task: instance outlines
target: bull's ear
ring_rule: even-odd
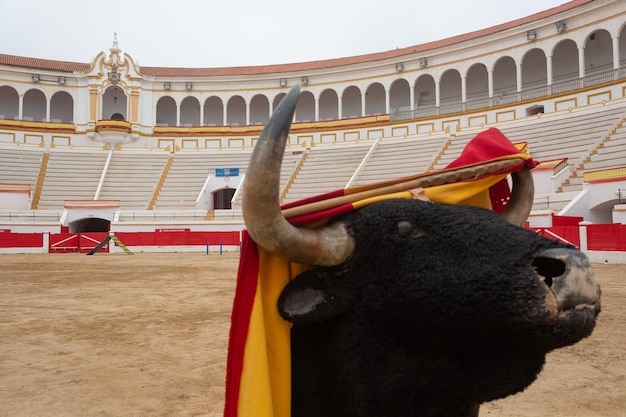
[[[306,272],[289,283],[282,292],[278,302],[278,311],[285,320],[295,323],[314,323],[324,321],[334,317],[344,312],[350,308],[350,303],[344,285],[336,285],[343,280],[337,277],[321,277],[313,272]]]

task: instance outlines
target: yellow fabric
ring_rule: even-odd
[[[502,174],[489,176],[468,182],[453,183],[439,186],[426,188],[425,192],[429,199],[436,202],[444,204],[471,205],[492,209],[489,193],[489,188],[505,178],[509,174]]]
[[[285,259],[270,253],[259,247],[259,279],[250,321],[250,326],[244,353],[244,365],[241,378],[241,387],[255,387],[255,390],[241,389],[238,401],[238,417],[289,417],[291,404],[290,333],[291,324],[280,317],[276,305],[280,293],[290,280],[311,267],[286,261]]]
[[[250,322],[250,327],[244,354],[244,367],[242,371],[241,387],[255,387],[255,389],[242,389],[238,401],[238,417],[290,417],[291,406],[290,331],[291,325],[280,317],[276,304],[282,290],[290,280],[311,267],[305,265],[295,264],[259,248],[259,280]],[[468,204],[491,208],[488,189],[509,174],[502,174],[485,177],[477,180],[427,188],[425,193],[432,201],[449,204]],[[413,198],[411,192],[407,191],[370,198],[353,203],[355,209],[365,206],[374,202],[392,198]]]

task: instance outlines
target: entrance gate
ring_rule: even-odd
[[[93,249],[108,236],[108,232],[94,232],[90,233],[68,233],[50,234],[49,247],[49,253],[84,253],[89,252]],[[108,243],[99,249],[108,253]]]

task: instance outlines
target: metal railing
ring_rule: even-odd
[[[527,89],[520,92],[495,92],[493,97],[482,97],[469,100],[464,103],[458,102],[441,104],[437,108],[434,103],[429,103],[419,106],[414,110],[406,109],[406,107],[401,107],[398,111],[390,113],[390,120],[393,121],[435,116],[485,108],[493,106],[503,105],[567,92],[611,82],[626,78],[626,66],[621,68],[595,72],[582,78],[573,78],[560,81],[549,86],[540,86]]]

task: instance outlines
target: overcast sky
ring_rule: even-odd
[[[116,31],[120,49],[143,66],[186,67],[226,67],[292,63],[344,57],[386,51],[450,37],[514,20],[568,2],[564,0],[316,0],[311,1],[289,0],[131,0],[109,1],[79,0],[0,0],[2,23],[0,27],[0,53],[40,58],[88,63],[101,51],[109,52]]]

